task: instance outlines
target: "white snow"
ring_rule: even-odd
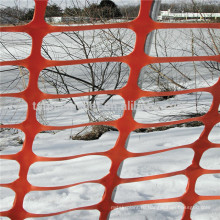
[[[118,56],[127,55],[131,52],[135,44],[135,34],[132,30],[123,28],[118,29],[114,29],[91,30],[82,31],[74,32],[61,32],[48,34],[43,41],[42,54],[45,58],[49,59],[58,60],[73,60],[93,58],[108,57],[114,57]],[[50,57],[46,54],[49,53]],[[63,46],[65,43],[65,47]]]
[[[218,29],[209,29],[205,28],[197,29],[196,28],[190,29],[160,29],[155,31],[156,35],[153,39],[152,46],[150,53],[151,56],[155,56],[164,57],[188,56],[210,56],[215,54],[218,55],[219,44],[214,48],[213,45],[212,37],[216,39],[216,42],[219,42],[219,38],[220,30]],[[166,48],[163,50],[161,50],[161,47]]]
[[[185,169],[186,168],[191,164],[194,154],[193,150],[191,149],[179,149],[170,151],[167,152],[154,154],[149,156],[145,156],[126,159],[123,164],[121,176],[122,178],[126,178],[141,177],[161,174],[173,172]],[[157,162],[160,161],[159,163]]]
[[[0,97],[1,109],[0,114],[1,120],[1,124],[15,124],[23,122],[26,118],[27,110],[27,105],[25,101],[23,99],[19,98],[4,97]]]
[[[201,159],[200,164],[202,168],[207,169],[213,170],[220,169],[220,159],[219,161],[220,149],[218,148],[211,148],[204,152],[204,153]],[[216,136],[220,134],[220,130],[219,129],[217,134],[216,132]]]
[[[195,189],[195,192],[200,195],[209,196],[211,196],[220,195],[220,174],[213,174],[215,175],[209,174],[205,174],[207,175],[202,175],[202,176],[198,178]]]
[[[20,59],[24,59],[28,57],[30,55],[32,43],[32,39],[29,35],[25,33],[13,32],[1,32],[0,37],[1,35],[0,54],[0,61],[16,60]]]
[[[115,198],[115,202],[119,203],[137,201],[151,200],[158,199],[171,198],[181,196],[185,192],[187,184],[187,177],[183,175],[177,175],[177,176],[160,179],[153,180],[149,181],[137,182],[118,185]]]
[[[54,133],[56,134],[51,135],[51,133],[44,133],[38,134],[35,138],[33,145],[33,151],[36,155],[46,157],[62,157],[71,156],[89,153],[96,152],[104,152],[109,150],[114,147],[115,144],[119,134],[118,132],[114,131],[109,132],[104,134],[97,140],[86,141],[80,140],[73,140],[69,137],[73,134],[80,129],[68,129],[66,130],[61,131]]]
[[[52,162],[39,162],[32,164],[29,170],[28,176],[28,180],[32,185],[41,186],[49,186],[47,187],[55,186],[59,186],[77,183],[80,182],[98,179],[100,179],[109,173],[109,169],[112,162],[106,157],[100,156],[86,156],[86,157],[64,161]],[[104,166],[100,166],[101,163]]]
[[[1,159],[1,167],[7,167],[7,169],[1,169],[1,177],[0,182],[1,184],[13,182],[15,180],[19,177],[18,175],[20,168],[20,166],[18,162],[11,160],[9,160]]]
[[[34,191],[29,193],[25,196],[24,203],[24,208],[28,211],[34,213],[42,214],[53,213],[70,209],[78,207],[86,206],[95,204],[101,201],[102,196],[104,192],[104,187],[99,184],[95,184],[90,183],[86,184],[81,184],[81,185],[60,190],[40,191]]]
[[[85,123],[89,123],[89,119],[86,107],[90,98],[89,96],[83,96],[79,97],[73,98],[74,102],[78,105],[79,110],[76,110],[76,108],[69,99],[61,98],[63,99],[48,100],[44,100],[38,104],[37,109],[37,117],[38,121],[45,125],[60,126],[68,126],[80,124]],[[122,116],[125,105],[124,99],[120,96],[116,95],[112,97],[106,105],[101,105],[108,97],[108,95],[97,95],[96,99],[96,103],[94,105],[93,110],[91,110],[92,114],[99,119],[99,121],[108,119],[111,120],[119,119]]]
[[[12,190],[8,188],[4,187],[0,187],[0,211],[5,211],[9,210],[12,206],[15,198],[15,192]]]
[[[217,123],[213,128],[210,134],[209,135],[209,140],[213,143],[220,143],[220,133],[219,134],[217,137],[215,134],[216,132],[220,132],[220,128],[220,123]]]
[[[204,125],[200,127],[184,127],[172,129],[164,130],[166,131],[161,131],[146,133],[138,133],[132,132],[130,136],[130,139],[128,145],[128,151],[136,153],[147,152],[155,151],[159,150],[168,149],[174,147],[178,147],[178,146],[190,144],[197,140],[201,134],[204,129]]]
[[[35,186],[58,186],[77,183],[78,182],[98,179],[108,174],[111,162],[108,158],[101,156],[87,156],[78,159],[55,162],[37,162],[31,166],[28,175],[28,181]],[[94,204],[100,201],[104,190],[102,186],[98,184],[87,183],[61,190],[56,190],[43,192],[39,191],[29,193],[25,198],[24,205],[25,209],[31,212],[38,213],[48,213]],[[69,139],[70,129],[53,133],[42,133],[38,134],[34,142],[34,151],[37,155],[53,157],[69,156],[92,152],[106,151],[113,147],[118,136],[118,132],[114,131],[105,133],[100,139],[91,141],[81,141]],[[147,156],[128,159],[124,162],[121,177],[128,178],[146,176],[176,171],[184,169],[191,164],[192,158],[194,153],[191,149],[185,148]],[[139,201],[153,199],[167,198],[181,196],[185,191],[187,183],[187,179],[183,174],[171,177],[134,183],[124,184],[119,185],[115,198],[116,202]],[[182,127],[180,128],[172,128],[168,130],[148,133],[132,133],[130,139],[128,150],[136,152],[143,152],[159,150],[181,145],[185,143],[192,143],[201,133],[204,127],[196,127],[190,128]],[[155,215],[162,219],[179,219],[182,214],[182,208],[181,204],[157,204],[149,206],[124,208],[112,211],[111,219],[132,219],[135,215],[138,219],[145,219],[145,216],[150,219],[154,219]],[[196,192],[203,195],[214,195],[219,194],[219,174],[214,174],[199,178],[196,187]],[[12,166],[14,162],[6,160],[1,160],[3,182],[11,182],[18,177],[18,167]],[[219,169],[219,161],[220,151],[217,149],[209,149],[203,156],[202,161],[202,165],[210,165],[206,169]],[[98,212],[79,211],[73,214],[69,213],[52,217],[48,219],[71,219],[73,215],[77,219],[98,219]],[[7,210],[12,206],[13,198],[12,191],[1,188],[2,192],[1,197],[1,206],[3,210]],[[219,137],[219,127],[213,131],[213,136]],[[196,213],[205,211],[196,209]],[[15,146],[10,151],[14,150],[17,151]],[[165,146],[162,144],[164,139]],[[63,136],[63,144],[61,144],[62,140]],[[0,154],[4,153],[4,149]]]
[[[213,98],[211,94],[206,92],[199,93],[193,93],[180,95],[176,95],[175,97],[165,100],[157,102],[154,98],[143,98],[139,99],[139,106],[136,111],[135,120],[140,123],[153,123],[166,122],[189,118],[189,115],[191,116],[190,118],[198,117],[197,113],[203,115],[207,113],[211,106]]]
[[[219,214],[220,200],[215,200],[211,201],[202,201],[198,202],[192,210],[192,214],[191,215],[192,219],[199,220],[208,220],[206,219],[215,220],[219,220]]]

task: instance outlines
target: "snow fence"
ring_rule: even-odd
[[[182,219],[190,219],[191,209],[197,202],[207,200],[219,200],[220,196],[200,196],[195,191],[195,185],[197,180],[201,175],[206,174],[220,173],[220,170],[211,170],[203,169],[200,165],[200,160],[204,152],[210,148],[219,148],[220,144],[211,143],[208,139],[211,130],[220,120],[220,115],[218,111],[220,100],[220,80],[214,85],[210,87],[180,91],[160,92],[156,92],[144,91],[139,88],[137,83],[141,69],[147,65],[157,63],[199,61],[211,61],[220,62],[220,55],[212,56],[170,57],[151,57],[145,53],[145,44],[147,35],[154,30],[159,29],[212,28],[220,28],[218,23],[162,23],[154,21],[150,18],[150,11],[153,0],[141,0],[141,5],[138,17],[134,20],[129,22],[78,26],[51,26],[45,22],[44,17],[47,4],[47,0],[35,0],[36,5],[34,17],[32,21],[26,25],[19,26],[1,27],[1,32],[21,32],[29,34],[32,39],[32,48],[30,56],[25,59],[12,61],[7,61],[1,62],[1,65],[11,65],[22,66],[28,69],[30,73],[29,83],[27,89],[19,93],[1,94],[2,97],[10,97],[21,98],[25,100],[28,106],[27,116],[25,121],[19,124],[5,125],[1,125],[2,128],[16,128],[22,130],[25,134],[25,139],[22,150],[16,154],[12,155],[2,155],[0,159],[16,160],[20,165],[19,178],[14,182],[7,184],[1,184],[2,187],[7,187],[13,190],[16,194],[13,206],[10,210],[1,212],[1,216],[6,216],[11,219],[18,220],[33,217],[47,217],[64,213],[76,210],[98,210],[100,213],[100,219],[107,219],[111,211],[120,207],[127,207],[141,205],[160,203],[168,203],[179,202],[183,204],[185,208]],[[112,162],[109,174],[99,180],[89,181],[89,183],[98,183],[106,187],[101,201],[97,204],[73,209],[57,213],[45,214],[36,214],[27,212],[23,207],[24,196],[31,191],[44,191],[62,189],[72,186],[80,185],[81,183],[66,186],[52,187],[37,187],[30,184],[27,179],[28,172],[31,165],[36,162],[45,161],[59,161],[72,159],[90,155],[90,154],[59,158],[49,158],[37,156],[32,152],[32,145],[35,137],[39,132],[51,130],[59,130],[99,124],[113,126],[118,129],[120,134],[115,146],[107,152],[98,153],[94,155],[102,155],[109,158]],[[195,142],[186,146],[192,149],[195,153],[192,164],[184,170],[160,175],[137,178],[121,178],[117,175],[120,165],[125,159],[134,157],[150,155],[155,152],[139,153],[132,153],[126,150],[125,145],[130,133],[136,129],[166,126],[174,124],[190,122],[195,120],[203,123],[205,128],[199,139]],[[50,60],[45,59],[41,54],[41,47],[43,39],[47,34],[56,32],[77,31],[105,29],[110,28],[125,28],[133,30],[136,34],[136,43],[133,50],[129,55],[117,57],[105,57],[90,59],[62,61]],[[130,66],[130,74],[127,84],[121,90],[101,91],[79,94],[52,95],[43,93],[38,87],[38,78],[41,71],[47,67],[91,63],[96,62],[123,62]],[[36,111],[33,107],[33,103],[38,103],[45,99],[77,97],[84,95],[97,95],[99,94],[116,94],[122,97],[126,104],[123,116],[119,119],[114,121],[107,121],[69,126],[48,126],[40,124],[36,118]],[[149,124],[145,124],[137,123],[133,118],[131,104],[142,97],[168,96],[191,93],[193,92],[207,92],[213,95],[213,102],[211,108],[204,116],[172,122]],[[188,179],[188,183],[186,191],[182,196],[174,198],[140,201],[136,201],[125,203],[117,203],[112,201],[112,197],[115,187],[120,184],[138,182],[157,179],[174,176],[180,174],[185,175]],[[172,150],[172,149],[158,151],[157,153]]]

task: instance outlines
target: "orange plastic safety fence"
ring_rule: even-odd
[[[11,188],[16,194],[15,200],[12,208],[8,211],[1,212],[1,215],[16,220],[24,219],[30,217],[44,217],[51,216],[77,210],[100,210],[100,219],[107,219],[110,212],[118,206],[122,207],[147,204],[173,202],[180,202],[184,204],[185,210],[182,219],[190,219],[191,210],[185,207],[191,207],[199,201],[206,200],[215,200],[220,199],[220,196],[199,196],[195,191],[195,184],[198,177],[204,174],[220,173],[220,170],[209,170],[201,168],[199,164],[203,154],[207,149],[220,147],[220,145],[211,143],[207,138],[211,130],[220,120],[220,115],[218,112],[220,101],[220,80],[213,86],[206,88],[188,90],[177,92],[169,92],[169,95],[206,91],[212,94],[214,98],[211,108],[208,113],[201,117],[172,122],[149,124],[141,124],[136,122],[132,116],[132,112],[128,106],[131,102],[143,97],[162,96],[164,92],[154,92],[144,91],[139,88],[137,83],[140,71],[145,65],[156,63],[198,61],[213,61],[220,62],[220,55],[214,56],[172,57],[151,57],[145,54],[144,48],[147,35],[153,30],[175,28],[179,29],[188,28],[220,28],[218,23],[160,23],[154,21],[149,17],[152,3],[152,0],[142,0],[139,15],[135,20],[129,22],[121,23],[81,26],[51,26],[45,22],[44,17],[47,4],[47,0],[35,0],[36,6],[33,20],[26,25],[10,27],[1,27],[1,32],[23,32],[29,34],[32,38],[32,51],[28,58],[21,60],[1,62],[1,65],[16,65],[26,67],[30,73],[29,83],[27,88],[24,92],[9,94],[3,94],[0,96],[22,98],[27,102],[28,108],[26,120],[20,124],[6,125],[0,127],[15,128],[22,130],[26,135],[22,150],[16,154],[12,155],[4,155],[0,157],[3,159],[16,160],[20,165],[19,178],[14,182],[7,184],[1,184],[1,186]],[[63,189],[72,186],[78,185],[82,183],[59,187],[37,187],[30,184],[27,179],[28,170],[33,163],[41,161],[59,161],[77,158],[85,155],[76,156],[61,158],[48,158],[37,156],[32,152],[32,145],[35,137],[40,131],[55,130],[59,130],[97,124],[101,124],[114,126],[119,130],[120,134],[116,145],[109,151],[96,154],[108,157],[112,162],[109,174],[98,180],[88,182],[102,184],[105,188],[105,192],[101,201],[97,204],[89,206],[77,208],[52,214],[35,214],[27,212],[23,207],[24,196],[31,191],[42,191],[59,189]],[[140,128],[157,127],[193,121],[194,120],[204,122],[205,127],[204,131],[198,140],[192,144],[188,145],[195,153],[192,164],[184,170],[171,173],[154,176],[128,179],[122,179],[117,174],[121,162],[128,158],[147,155],[152,153],[132,153],[127,151],[124,146],[129,135],[133,130]],[[55,32],[76,31],[100,29],[106,28],[127,28],[133,30],[136,34],[136,43],[133,52],[127,56],[65,61],[54,61],[43,58],[41,54],[41,47],[43,39],[47,34]],[[54,66],[70,65],[99,62],[116,62],[114,61],[123,62],[129,65],[131,70],[128,82],[122,89],[115,91],[102,91],[79,94],[56,95],[46,94],[39,90],[38,85],[38,78],[41,70],[47,67]],[[93,94],[115,94],[119,95],[124,99],[127,106],[122,117],[114,121],[83,124],[74,126],[46,126],[39,123],[36,118],[36,112],[33,108],[33,102],[38,103],[45,99],[66,98]],[[116,186],[122,183],[129,183],[168,177],[172,176],[182,174],[188,178],[188,184],[185,194],[179,197],[173,198],[123,203],[118,204],[112,201],[112,193]]]

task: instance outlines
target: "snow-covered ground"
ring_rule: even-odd
[[[142,70],[139,84],[144,90],[157,91],[169,85],[168,89],[172,91],[206,87],[213,85],[218,81],[220,74],[215,68],[219,63],[212,62],[213,68],[207,68],[208,63],[196,62],[174,64],[175,68],[169,64],[156,64],[152,67],[148,66]],[[106,156],[87,156],[78,159],[55,162],[39,162],[32,165],[29,170],[28,181],[34,186],[62,186],[79,182],[98,179],[108,174],[111,162]],[[153,123],[177,120],[207,113],[213,101],[212,95],[206,92],[178,95],[164,99],[160,97],[154,98],[144,98],[140,100],[136,114],[135,120],[142,123]],[[35,213],[51,213],[94,204],[100,202],[104,191],[103,186],[99,184],[88,183],[60,190],[32,192],[26,195],[23,206],[27,211]],[[71,136],[79,132],[81,128],[38,134],[35,138],[32,151],[38,156],[51,157],[63,157],[95,152],[104,152],[113,148],[119,135],[118,131],[110,131],[103,134],[99,139],[90,141],[72,140]],[[183,148],[125,160],[122,168],[121,177],[126,178],[140,177],[160,174],[182,170],[191,165],[194,153],[191,149]],[[175,197],[180,196],[186,191],[187,179],[183,174],[171,177],[135,183],[123,184],[118,186],[115,198],[117,203]],[[143,133],[132,132],[128,144],[128,150],[135,153],[144,152],[149,152],[176,147],[192,143],[197,140],[204,130],[204,126],[195,127],[177,127],[166,130]],[[76,111],[75,107],[68,99],[48,100],[41,102],[37,109],[38,120],[43,124],[50,125],[74,125],[89,122],[88,114],[86,112],[89,97],[73,98],[80,110]],[[167,203],[117,209],[112,212],[111,219],[131,219],[144,220],[149,219],[156,220],[181,219],[183,206],[179,203]],[[27,87],[29,74],[25,68],[8,66],[1,68],[1,93],[20,92]],[[13,98],[1,98],[1,124],[10,124],[22,122],[26,117],[27,106],[24,101]],[[108,95],[98,95],[96,102],[96,107],[92,113],[100,120],[106,119],[110,120],[120,118],[124,109],[124,100],[119,96],[114,96],[104,107],[100,104],[107,99]],[[14,154],[20,151],[25,135],[20,131],[13,129],[5,129],[0,131],[1,142],[0,155]],[[24,36],[19,34],[11,37],[9,33],[2,35],[10,52],[3,48],[3,60],[23,58],[29,55],[30,50],[19,44],[14,39],[24,40]],[[192,219],[215,220],[220,219],[220,201],[201,202],[192,210]],[[220,195],[220,174],[202,176],[198,179],[195,191],[201,195]],[[72,43],[59,35],[54,35],[44,40],[51,44],[46,48],[54,58],[64,59],[69,54],[76,54],[75,44],[70,46],[67,54],[63,53],[60,49],[57,39],[66,41],[67,45]],[[1,183],[10,183],[18,178],[19,164],[14,161],[0,160],[1,174]],[[46,93],[61,94],[66,92],[64,88],[57,90],[52,86],[57,74],[46,71],[41,73],[39,80],[39,88]],[[216,148],[205,152],[200,163],[203,168],[214,170],[220,168],[220,149]],[[94,220],[99,218],[99,212],[95,211],[78,211],[43,219]],[[89,73],[84,75],[87,66],[61,66],[59,70],[87,81],[91,80]],[[15,194],[9,189],[1,187],[0,196],[1,200],[0,211],[8,210],[12,207]],[[92,42],[94,37],[90,36],[91,48],[87,48],[91,56],[107,56],[110,50],[105,51],[105,47],[97,42]],[[71,93],[90,91],[91,87],[82,82],[78,84],[72,79],[64,78],[70,85],[75,85],[69,89]],[[209,140],[214,143],[220,143],[220,122],[210,133]],[[122,69],[122,77],[119,88],[125,85],[129,75],[129,69],[125,63]],[[116,79],[110,73],[106,78],[105,90],[113,89]],[[100,83],[100,75],[105,68],[104,64],[98,64],[94,67],[97,73],[95,81]],[[121,41],[133,43],[135,39],[124,30]],[[169,84],[170,80],[158,77],[158,70],[164,73],[182,87],[173,84]],[[108,67],[116,73],[121,66],[115,63]],[[121,51],[117,50],[118,43],[113,47],[115,56],[121,55]],[[98,32],[99,36],[110,36],[110,32]],[[122,50],[130,51],[129,47],[124,44],[125,48]],[[30,48],[31,41],[29,40],[26,45]],[[80,59],[86,54],[78,54]],[[51,76],[51,81],[44,81]],[[102,43],[106,43],[106,39],[102,39]],[[175,47],[179,52],[182,48]],[[155,49],[150,55],[154,56]],[[96,54],[97,47],[100,54]],[[170,45],[174,48],[173,41]],[[16,50],[12,49],[17,45]]]
[[[58,162],[40,162],[33,164],[30,168],[28,175],[28,181],[32,184],[38,186],[57,186],[98,179],[108,174],[111,163],[108,158],[101,156],[87,156],[82,158]],[[94,204],[100,201],[104,191],[103,185],[86,183],[75,187],[71,187],[66,189],[42,192],[31,192],[25,197],[24,206],[26,210],[35,213],[47,213],[61,211],[77,207]],[[89,141],[73,140],[69,138],[72,131],[69,129],[55,133],[43,133],[36,136],[33,147],[34,153],[40,156],[51,157],[56,157],[69,156],[93,152],[103,152],[112,148],[117,140],[118,132],[114,131],[108,132],[101,136],[98,140]],[[191,163],[193,158],[194,152],[190,149],[185,148],[142,157],[127,159],[124,164],[121,175],[122,178],[128,178],[154,175],[182,170],[188,167]],[[182,175],[137,183],[124,184],[119,186],[116,194],[115,201],[119,203],[123,202],[165,198],[180,196],[184,193],[187,185],[187,178]],[[131,133],[128,150],[132,152],[148,152],[180,146],[180,145],[193,143],[201,134],[204,128],[203,126],[200,127],[189,127],[174,128],[167,130],[148,133]],[[144,219],[144,215],[148,219],[180,219],[182,214],[181,204],[162,204],[160,205],[147,205],[140,207],[117,210],[113,211],[112,219],[122,219],[130,217],[140,219]],[[201,195],[219,195],[220,174],[202,176],[199,178],[196,187],[196,192]],[[19,165],[15,161],[1,160],[1,183],[10,183],[18,178]],[[197,208],[193,211],[194,219],[219,219],[219,204],[211,202],[204,205],[201,202],[202,209]],[[220,164],[219,159],[220,153],[220,149],[209,149],[203,156],[201,162],[201,167],[209,169],[220,169]],[[5,188],[1,188],[1,211],[9,209],[12,206],[14,194],[11,190]],[[22,147],[14,142],[18,134],[14,133],[9,137],[5,137],[8,142],[8,146],[1,151],[1,154],[12,154],[18,152]],[[95,213],[90,216],[88,212],[77,212],[74,214],[67,214],[51,218],[52,219],[99,219]],[[218,124],[211,133],[210,140],[214,143],[220,143],[220,128]]]

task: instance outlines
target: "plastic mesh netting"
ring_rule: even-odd
[[[20,165],[19,178],[14,182],[7,184],[1,184],[1,186],[11,188],[16,194],[13,206],[10,210],[2,212],[1,215],[18,220],[33,217],[47,217],[77,210],[98,210],[100,213],[100,219],[107,219],[111,211],[119,207],[124,207],[148,204],[160,203],[177,202],[184,204],[185,208],[182,219],[190,219],[191,209],[187,208],[194,206],[197,202],[207,200],[219,200],[220,196],[200,196],[195,191],[195,185],[197,180],[201,175],[206,174],[220,173],[220,170],[211,170],[203,169],[200,165],[200,161],[204,152],[211,148],[219,148],[220,144],[215,144],[209,141],[208,137],[213,127],[220,122],[220,115],[218,111],[220,100],[220,80],[214,85],[210,87],[180,91],[160,92],[144,91],[139,88],[138,83],[139,75],[142,68],[147,65],[158,63],[198,61],[211,61],[220,62],[220,55],[212,56],[170,57],[152,57],[145,54],[145,44],[147,35],[154,30],[159,29],[212,28],[220,28],[218,23],[161,23],[154,21],[150,18],[150,11],[153,0],[146,1],[142,0],[139,15],[135,20],[122,23],[103,24],[79,26],[51,26],[45,22],[44,17],[47,4],[47,0],[35,0],[36,5],[34,17],[32,21],[26,25],[10,27],[1,27],[1,32],[23,32],[29,34],[32,39],[32,50],[30,56],[23,60],[7,61],[1,62],[1,65],[13,65],[22,66],[28,69],[30,73],[29,83],[27,89],[19,93],[1,94],[2,97],[10,97],[21,98],[25,100],[28,106],[27,116],[25,121],[19,124],[5,125],[1,125],[2,128],[14,128],[22,130],[25,134],[25,139],[22,150],[16,154],[10,155],[2,155],[0,159],[16,160]],[[101,155],[109,158],[112,163],[109,173],[101,179],[87,182],[92,183],[98,183],[106,187],[101,201],[97,204],[73,209],[57,213],[45,214],[35,214],[27,212],[23,207],[24,198],[30,191],[44,191],[61,189],[82,184],[83,182],[66,186],[52,187],[39,187],[31,185],[27,179],[28,172],[31,165],[36,162],[45,161],[61,161],[83,157],[90,155]],[[144,156],[153,154],[155,152],[137,153],[133,153],[126,150],[125,146],[130,133],[136,129],[166,126],[174,124],[190,122],[195,120],[203,123],[205,128],[199,139],[186,147],[191,149],[195,152],[192,164],[184,170],[164,174],[138,178],[120,178],[117,173],[122,162],[128,158]],[[64,61],[48,60],[41,55],[41,48],[43,39],[47,34],[57,32],[79,31],[105,29],[111,28],[125,28],[130,29],[136,33],[136,42],[132,53],[126,56],[110,57],[102,57],[93,59],[73,60]],[[128,64],[130,68],[130,75],[127,83],[123,88],[116,90],[89,92],[89,93],[57,95],[43,93],[38,87],[38,78],[41,71],[47,67],[58,66],[83,64],[97,62],[122,62]],[[77,97],[85,95],[97,95],[100,94],[112,94],[121,96],[127,104],[122,117],[119,120],[98,122],[69,126],[48,126],[40,124],[36,117],[36,111],[33,107],[33,103],[37,104],[43,100],[50,99]],[[32,148],[33,142],[35,137],[39,132],[51,130],[59,130],[100,124],[112,126],[118,129],[119,135],[117,142],[113,148],[105,152],[80,155],[69,157],[50,158],[37,156],[33,153]],[[136,122],[133,118],[130,104],[143,97],[152,97],[156,96],[185,94],[193,92],[207,92],[213,95],[213,102],[211,108],[204,116],[171,122],[167,122],[151,124],[144,124]],[[185,175],[188,179],[188,183],[186,191],[182,196],[174,198],[130,202],[126,203],[117,203],[112,201],[112,197],[115,187],[123,183],[130,183],[163,178],[178,175]],[[156,151],[158,153],[168,151],[173,149]]]

